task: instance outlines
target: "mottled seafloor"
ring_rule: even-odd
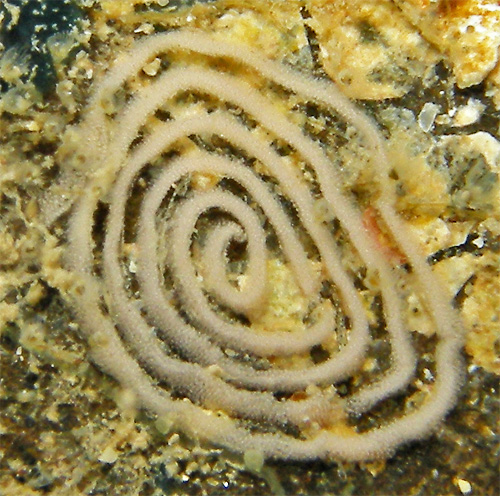
[[[465,378],[458,403],[432,437],[400,448],[391,459],[368,463],[310,462],[306,463],[268,462],[259,474],[246,469],[241,458],[208,446],[201,446],[177,433],[160,434],[157,424],[145,412],[131,408],[119,386],[87,360],[87,345],[80,335],[69,306],[46,278],[36,255],[26,260],[9,259],[10,250],[3,245],[0,263],[0,282],[7,287],[8,273],[16,269],[18,284],[3,295],[0,338],[0,495],[170,495],[257,495],[277,494],[298,495],[495,495],[500,493],[499,470],[499,376],[480,365],[467,346]],[[41,112],[54,101],[64,101],[71,114],[71,99],[57,82],[61,75],[56,64],[70,65],[79,49],[70,50],[65,59],[54,61],[54,52],[47,48],[47,40],[57,32],[64,37],[90,28],[82,25],[95,7],[93,2],[20,0],[8,2],[2,9],[0,40],[3,44],[1,89],[3,98],[19,83],[5,76],[7,55],[12,58],[11,71],[21,67],[18,77],[38,90],[36,103]],[[11,231],[25,235],[29,203],[37,180],[51,179],[43,162],[55,154],[57,135],[64,126],[64,118],[54,124],[54,136],[44,140],[37,137],[38,130],[29,128],[31,109],[9,100],[2,106],[0,159],[5,165],[19,152],[19,173],[13,172],[14,163],[4,167],[0,195],[0,214]],[[425,88],[415,80],[402,97],[365,103],[365,109],[377,115],[387,108],[406,108],[418,114],[424,100],[459,106],[473,99],[483,104],[482,118],[453,132],[473,133],[483,131],[499,136],[500,117],[482,83],[463,89],[456,88],[449,68],[441,62],[439,80]],[[500,232],[469,233],[460,243],[434,253],[433,263],[460,257],[499,259],[500,255]],[[462,306],[476,280],[473,272],[456,291],[456,305]],[[318,51],[314,30],[307,30],[313,58]],[[437,123],[434,132],[442,136],[452,131],[450,125]],[[500,355],[500,339],[497,335],[491,354]],[[37,253],[37,240],[29,247],[22,253]],[[498,267],[490,264],[493,279],[498,277]],[[21,15],[16,22],[11,21],[14,10]],[[44,12],[43,3],[52,8]]]

